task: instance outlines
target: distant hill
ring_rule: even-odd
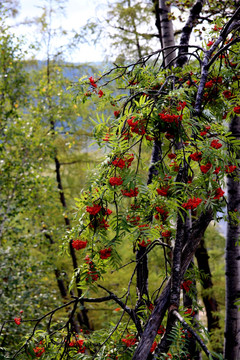
[[[102,62],[86,63],[71,63],[60,61],[56,61],[54,65],[62,68],[63,70],[63,75],[70,79],[71,80],[73,80],[80,77],[81,76],[86,75],[93,76],[94,73],[103,71],[106,67],[106,66],[111,67],[111,63],[107,64]],[[26,71],[36,70],[40,69],[45,66],[47,66],[47,61],[37,60],[27,60],[26,59],[24,68],[25,67]],[[50,64],[53,65],[53,63]]]

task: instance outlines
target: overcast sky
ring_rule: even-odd
[[[54,19],[54,26],[58,28],[59,24],[64,29],[70,31],[74,29],[78,31],[87,21],[89,18],[93,18],[106,12],[106,5],[107,0],[67,0],[65,7],[65,16],[59,16]],[[78,44],[78,50],[74,51],[68,52],[67,60],[74,62],[85,62],[102,61],[104,58],[104,51],[99,44],[98,46],[83,44]],[[12,24],[21,22],[26,18],[30,19],[34,17],[39,16],[42,12],[41,6],[43,6],[46,2],[39,0],[20,0],[20,11],[18,16],[13,20],[9,20]],[[23,35],[33,42],[39,36],[35,26],[29,27],[19,25],[12,30],[18,35]],[[46,58],[45,53],[45,48],[36,56],[40,59]],[[60,46],[61,44],[60,40],[55,40],[56,48]]]

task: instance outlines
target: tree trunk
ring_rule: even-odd
[[[208,259],[209,259],[209,254],[208,256],[207,250],[204,243],[204,238],[202,238],[200,244],[199,248],[197,250],[195,255],[197,260],[199,270],[204,273],[205,276],[202,279],[202,286],[204,290],[208,290],[208,291],[213,288],[212,277]],[[218,304],[216,299],[212,293],[210,294],[205,295],[203,290],[203,294],[202,296],[204,304],[206,310],[208,325],[208,331],[210,332],[217,328],[219,328],[219,318],[216,314],[218,310]]]
[[[159,11],[160,23],[162,40],[162,44],[163,48],[167,47],[171,47],[165,50],[164,51],[164,63],[166,67],[170,65],[170,66],[174,66],[174,60],[176,56],[176,52],[174,46],[175,46],[175,42],[173,28],[173,24],[171,20],[169,18],[169,13],[171,12],[170,7],[170,6],[166,4],[169,3],[165,0],[159,0]]]
[[[240,178],[239,171],[237,176],[232,174],[228,175],[227,183],[228,195],[228,220],[226,246],[226,308],[225,331],[224,357],[227,360],[240,360],[240,313],[239,309],[240,289],[240,245],[239,247],[240,231],[239,217],[240,209]],[[235,116],[232,120],[229,129],[238,141],[240,138],[240,118]],[[236,158],[239,159],[239,151]]]
[[[168,307],[170,298],[170,279],[159,297],[156,302],[156,305],[149,319],[138,345],[133,357],[132,360],[146,360],[150,351],[153,342],[156,336],[158,328],[160,326]],[[194,254],[207,227],[212,219],[212,214],[210,208],[204,213],[202,213],[196,221],[192,225],[188,241],[187,242],[183,249],[182,255],[181,268],[179,276],[182,279],[186,270],[190,263]]]
[[[146,248],[144,247],[140,247],[136,254],[136,261],[138,262],[137,269],[137,293],[139,302],[138,306],[142,305],[142,301],[141,300],[144,295],[148,298],[148,261],[146,253]]]
[[[155,24],[158,31],[160,44],[161,46],[161,48],[163,48],[162,35],[161,31],[160,14],[159,4],[159,0],[152,0],[153,2],[155,17],[156,21],[155,19]]]
[[[187,61],[187,57],[186,53],[188,52],[188,46],[192,30],[198,19],[205,1],[206,0],[197,0],[196,2],[191,9],[190,12],[188,19],[183,27],[181,36],[180,43],[179,45],[183,47],[179,48],[178,54],[178,58],[176,62],[176,66],[178,67],[182,67]]]
[[[65,196],[63,189],[62,184],[60,169],[60,163],[56,155],[54,159],[55,161],[56,180],[58,186],[60,201],[63,208],[63,209],[67,210],[67,206]],[[82,307],[81,311],[77,313],[77,317],[79,322],[81,326],[85,326],[88,329],[90,329],[90,325],[87,313],[87,309],[84,306],[84,305],[83,301],[80,301]],[[69,247],[73,265],[74,270],[78,268],[78,266],[76,254],[74,249],[72,245],[72,239],[69,243]],[[64,217],[65,225],[68,230],[71,228],[70,220],[68,216],[66,214]],[[78,297],[81,297],[82,293],[82,291],[78,286],[77,289]],[[78,283],[79,279],[80,278],[76,278],[76,284]]]

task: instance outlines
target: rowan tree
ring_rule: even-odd
[[[162,220],[161,226],[171,226],[168,222],[168,207],[176,210],[173,222],[176,226],[175,245],[173,251],[171,287],[166,287],[159,299],[155,301],[157,305],[145,329],[133,358],[147,358],[159,325],[168,306],[170,310],[167,328],[167,332],[173,331],[177,317],[181,319],[176,312],[179,306],[180,285],[185,271],[207,226],[220,208],[219,201],[224,195],[220,178],[220,170],[223,169],[221,180],[230,171],[231,179],[238,167],[237,162],[233,164],[233,159],[227,158],[225,147],[223,158],[228,162],[214,167],[223,144],[232,147],[229,142],[237,143],[234,134],[225,136],[224,124],[222,118],[229,106],[229,100],[232,107],[226,117],[236,116],[238,109],[235,96],[238,86],[233,86],[234,92],[226,89],[233,78],[237,80],[237,76],[231,73],[237,67],[233,61],[235,52],[233,47],[230,54],[224,54],[225,50],[238,42],[237,37],[226,38],[233,22],[234,35],[238,25],[234,23],[233,19],[238,17],[237,11],[232,19],[221,31],[220,24],[213,27],[211,34],[219,34],[217,40],[208,42],[204,55],[201,47],[193,46],[193,52],[188,51],[188,40],[182,36],[181,48],[172,43],[168,46],[170,34],[165,40],[163,52],[165,69],[175,63],[183,65],[187,58],[188,62],[181,74],[179,67],[161,72],[160,84],[154,84],[159,69],[145,80],[150,71],[146,65],[151,56],[144,57],[135,64],[117,67],[119,73],[114,79],[126,77],[128,81],[119,87],[126,88],[130,85],[131,95],[114,115],[121,116],[116,131],[111,122],[106,136],[97,127],[98,135],[108,142],[112,151],[103,165],[103,171],[94,184],[94,189],[97,185],[102,184],[102,193],[98,187],[91,200],[87,195],[81,200],[87,206],[85,216],[89,213],[94,217],[89,219],[95,235],[98,220],[101,229],[102,215],[105,220],[101,209],[109,203],[115,204],[119,198],[122,204],[115,205],[117,228],[116,236],[111,241],[104,244],[105,235],[98,235],[108,252],[110,244],[114,255],[114,242],[119,240],[119,233],[123,236],[125,229],[121,222],[124,196],[138,198],[130,205],[139,207],[134,209],[134,215],[138,215],[132,222],[139,227],[134,240],[139,243],[136,271],[137,275],[137,290],[138,300],[135,309],[144,302],[147,307],[149,302],[147,264],[144,260],[147,245],[150,253],[151,245],[147,243],[153,240],[147,231],[151,228],[155,205],[156,217]],[[126,155],[130,149],[134,149],[139,141],[138,160],[146,136],[155,140],[153,155],[153,164],[150,168],[147,195],[143,185],[134,172],[129,171]],[[172,177],[172,172],[168,173],[164,158],[174,149],[169,155],[173,159],[173,171],[179,172],[175,180],[174,205],[170,202],[173,191],[171,182],[168,176]],[[156,190],[154,200],[159,194],[172,204],[166,208],[166,202],[160,206],[151,202],[154,192],[153,183],[157,180],[154,184]],[[202,4],[198,2],[191,12],[188,23],[199,16]],[[161,354],[167,351],[171,343],[165,336],[158,347]],[[186,214],[180,209],[190,210],[195,221],[186,222]],[[167,151],[164,145],[162,133],[166,133],[170,144]],[[95,92],[99,82],[90,77],[90,85]],[[184,113],[187,108],[190,112],[187,116],[187,123],[183,125]],[[139,222],[141,218],[142,207],[149,210],[142,218],[143,223]],[[195,171],[191,162],[198,163],[199,173]],[[163,95],[160,102],[153,97],[155,89],[157,96]],[[87,230],[85,226],[79,233],[84,236]],[[183,198],[189,192],[190,197],[185,203]],[[189,109],[189,93],[191,97],[192,109]],[[199,147],[199,142],[203,145],[207,139],[206,148]],[[185,55],[198,59],[191,62]],[[218,127],[213,129],[212,116]],[[137,330],[141,333],[137,319],[135,323]],[[204,204],[203,213],[198,213],[195,209],[200,210]],[[92,257],[96,257],[97,251],[92,251]],[[199,65],[201,73],[194,67]],[[176,54],[178,47],[180,51],[177,57]],[[233,355],[225,354],[228,359]],[[107,173],[110,177],[108,186]],[[202,182],[192,185],[197,180]],[[146,233],[143,239],[143,228]],[[136,67],[141,65],[141,71]],[[208,188],[209,180],[212,185]],[[114,190],[111,198],[112,186]],[[192,187],[193,193],[188,191]],[[166,229],[168,235],[171,230]],[[157,51],[154,55],[162,53]],[[177,111],[173,111],[174,105]],[[127,173],[123,173],[126,167]],[[128,185],[129,189],[123,189]],[[191,245],[192,250],[187,249]],[[187,142],[188,150],[185,149]],[[200,192],[204,189],[205,194]],[[232,356],[236,358],[236,353]]]
[[[152,1],[153,6],[149,6],[151,2],[125,1],[118,1],[108,5],[109,10],[103,20],[99,19],[90,21],[83,30],[89,29],[94,33],[108,36],[111,42],[111,55],[117,57],[117,63],[125,61],[127,56],[128,60],[140,58],[142,54],[148,53],[150,49],[156,49],[160,44],[163,48],[164,42],[170,45],[176,43],[175,39],[181,34],[181,30],[178,30],[180,23],[172,27],[172,20],[176,20],[175,12],[177,5],[179,11],[183,12],[192,4],[175,4],[169,18],[164,15],[164,2]],[[219,329],[219,317],[214,315],[218,308],[218,303],[213,290],[212,277],[209,264],[207,249],[204,251],[198,251],[198,265],[200,273],[205,273],[201,280],[205,293],[209,288],[209,295],[203,299],[208,319],[208,330],[214,332]],[[207,14],[198,19],[198,23],[205,21],[209,14],[213,15],[210,7],[203,10]],[[201,31],[197,29],[197,38],[201,40]],[[195,9],[199,11],[200,3],[196,3]],[[204,238],[201,243],[203,248],[206,248],[204,244]],[[182,23],[184,15],[178,18]],[[102,41],[102,36],[98,36],[99,40]]]

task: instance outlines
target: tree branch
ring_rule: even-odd
[[[172,313],[180,322],[193,336],[197,341],[207,356],[209,358],[214,359],[212,360],[216,359],[210,352],[200,337],[187,323],[184,319],[178,312],[179,311],[173,310]]]
[[[177,67],[181,67],[185,64],[187,60],[187,56],[182,54],[188,52],[188,48],[190,37],[192,30],[196,23],[202,10],[205,0],[197,0],[196,2],[191,9],[190,12],[189,16],[182,30],[182,34],[180,40],[180,46],[178,56],[179,54],[176,64]]]
[[[97,286],[101,288],[110,294],[110,299],[114,300],[117,304],[121,306],[121,307],[125,312],[129,314],[129,315],[135,324],[137,330],[140,336],[142,333],[142,329],[140,321],[135,311],[127,306],[124,302],[123,302],[113,293],[107,289],[100,285]]]

